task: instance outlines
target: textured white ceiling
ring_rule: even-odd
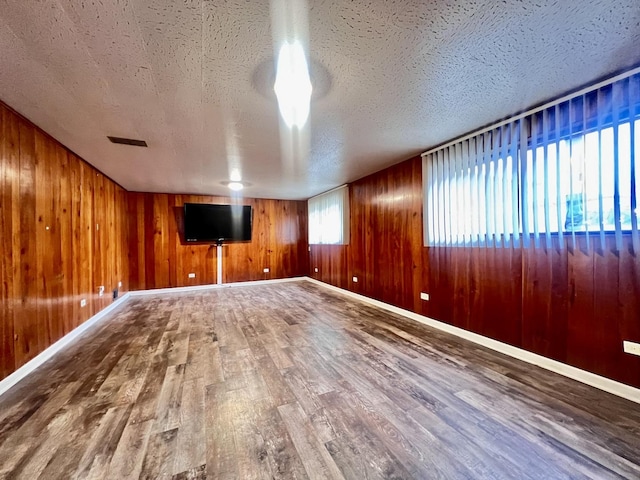
[[[269,1],[237,0],[0,0],[0,98],[129,190],[184,193],[228,194],[223,183],[235,167],[251,186],[243,191],[246,196],[300,200],[386,167],[440,143],[621,70],[640,64],[640,4],[639,0],[559,0],[309,1],[309,48],[317,80],[307,135],[292,139],[281,134],[275,95],[271,92],[273,51]],[[145,139],[148,149],[112,145],[106,135]]]

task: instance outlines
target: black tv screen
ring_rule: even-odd
[[[187,203],[184,206],[184,230],[186,242],[220,243],[238,241],[250,241],[252,230],[252,207],[248,205],[225,205]]]

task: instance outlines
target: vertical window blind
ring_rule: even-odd
[[[346,185],[314,197],[308,200],[309,244],[349,244],[349,191]]]
[[[640,175],[636,162],[640,149],[640,68],[613,79],[482,130],[423,154],[425,244],[429,246],[469,246],[492,247],[551,245],[553,236],[558,236],[561,249],[568,244],[575,247],[577,237],[584,236],[587,249],[596,246],[604,250],[606,235],[614,235],[617,250],[623,249],[623,235],[631,239],[635,251],[639,251],[638,212]]]

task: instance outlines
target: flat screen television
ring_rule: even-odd
[[[251,240],[252,230],[252,207],[248,205],[228,205],[184,203],[184,237],[186,242],[201,243],[213,243],[218,244],[230,242],[245,242]]]

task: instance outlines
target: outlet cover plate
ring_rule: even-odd
[[[352,279],[353,282],[356,283],[358,282],[358,278],[357,276],[353,276]]]
[[[270,269],[268,268],[263,268],[263,273],[269,273]]]
[[[629,341],[623,341],[623,349],[625,353],[636,355],[640,356],[640,343],[633,342]]]
[[[193,279],[191,278],[196,278],[196,274],[194,273],[189,273],[188,276],[188,278]]]
[[[422,292],[420,293],[420,297],[422,300],[429,301],[430,297],[428,293]]]

